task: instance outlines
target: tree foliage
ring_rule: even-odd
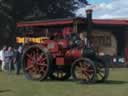
[[[15,21],[13,17],[13,11],[12,13],[13,9],[13,5],[12,7],[13,3],[12,0],[0,0],[0,22],[1,20],[0,27],[0,35],[1,41],[0,39],[0,44],[4,45],[5,44],[9,42],[7,41],[12,41],[12,39],[14,35],[11,33],[13,33],[15,29],[15,25],[14,21]]]
[[[15,9],[16,15],[18,19],[23,19],[24,17],[25,16],[34,14],[35,10],[34,11],[34,7],[39,8],[37,9],[41,11],[39,12],[42,12],[42,17],[43,19],[58,18],[63,18],[67,17],[71,16],[70,17],[74,16],[74,12],[73,14],[74,10],[78,7],[76,6],[77,2],[74,0],[16,0]]]
[[[10,38],[11,38],[15,37],[14,33],[15,27],[15,22],[20,21],[25,19],[23,18],[29,17],[26,19],[34,19],[32,18],[39,19],[49,19],[62,18],[73,17],[75,16],[74,12],[78,7],[79,0],[0,0],[0,22],[1,20],[0,27],[0,35],[1,40],[5,40],[5,42],[0,42],[0,44],[3,43],[10,41],[9,37]]]

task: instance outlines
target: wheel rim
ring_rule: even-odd
[[[31,79],[36,80],[41,80],[45,78],[48,72],[48,66],[49,68],[48,64],[48,62],[49,64],[47,55],[41,48],[34,46],[36,47],[32,47],[27,50],[24,56],[24,68],[25,66],[24,71]]]
[[[87,82],[88,83],[93,81],[91,80],[94,80],[95,75],[95,71],[96,71],[94,67],[91,62],[85,59],[81,59],[77,61],[74,63],[74,76],[73,77],[78,80],[81,81]]]

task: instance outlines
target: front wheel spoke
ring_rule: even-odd
[[[88,72],[85,71],[84,74],[87,80],[91,79],[90,78]]]
[[[84,74],[82,72],[80,77],[79,75],[80,79],[84,79]]]
[[[82,71],[81,70],[77,70],[76,73],[82,73]]]
[[[91,65],[90,64],[86,64],[85,67],[88,69]]]
[[[93,73],[95,71],[92,69],[88,69],[87,72],[89,73]]]
[[[80,68],[83,68],[83,66],[82,62],[79,62]]]
[[[81,71],[82,70],[81,67],[77,67],[75,68],[77,71]]]

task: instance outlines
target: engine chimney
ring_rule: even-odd
[[[87,17],[86,15],[88,23],[91,22],[92,22],[92,9],[88,9],[87,8],[86,13]]]
[[[91,41],[90,40],[92,28],[92,9],[87,9],[86,12],[87,24],[88,24],[87,27],[87,44],[89,48]]]

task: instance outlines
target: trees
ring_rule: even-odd
[[[29,15],[31,17],[30,15],[35,15],[35,14],[39,15],[40,14],[42,16],[38,16],[43,18],[41,19],[62,18],[75,16],[73,12],[74,12],[74,11],[77,7],[77,3],[79,2],[75,2],[78,0],[15,0],[16,4],[15,2],[15,7],[16,17],[19,19],[23,19],[24,17]],[[37,9],[40,13],[38,14],[37,12],[36,14]],[[37,15],[36,17],[38,17]]]
[[[0,0],[0,22],[1,20],[0,27],[0,39],[1,37],[0,44],[2,45],[6,44],[10,39],[11,41],[11,37],[13,37],[12,32],[13,32],[15,28],[14,27],[15,25],[12,12],[13,9],[12,4],[13,4],[12,0],[8,1],[10,0]]]
[[[2,42],[3,44],[11,40],[12,37],[15,37],[15,22],[16,22],[26,19],[44,19],[49,19],[62,18],[73,17],[75,16],[74,12],[78,7],[79,0],[0,0],[0,22],[1,20],[0,27],[0,37],[2,40],[1,39],[0,41],[0,45]],[[3,42],[2,39],[3,40],[5,41]]]
[[[73,12],[75,12],[73,11],[77,8],[76,4],[78,3],[73,0],[55,0],[53,1],[55,2],[51,2],[54,0],[47,0],[48,1],[44,2],[45,3],[43,8],[42,6],[41,8],[41,3],[39,3],[39,5],[40,9],[44,12],[46,12],[46,16],[49,18],[59,18],[74,17],[75,16]],[[43,1],[41,0],[40,1],[43,3]]]

